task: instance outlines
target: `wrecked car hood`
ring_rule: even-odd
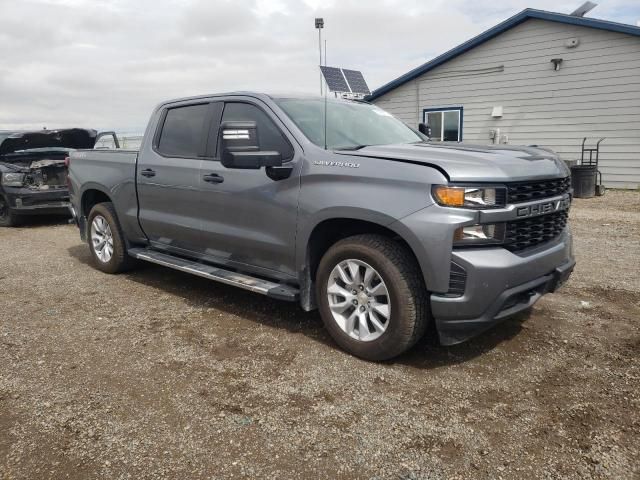
[[[63,166],[66,158],[74,149],[67,148],[51,147],[18,151],[0,156],[0,165],[13,171],[26,171],[31,168],[41,168],[55,165],[59,166]]]
[[[356,151],[335,151],[339,154],[360,157],[370,157],[430,165],[445,171],[452,181],[486,182],[497,181],[515,181],[569,176],[569,170],[556,154],[544,148],[531,146],[489,145],[475,145],[460,143],[420,143],[418,144],[403,144],[368,146]]]
[[[48,167],[53,166],[58,166],[63,165],[65,164],[65,160],[44,159],[44,160],[35,161],[30,164],[30,168],[33,169]]]
[[[69,149],[89,149],[94,147],[98,131],[91,129],[70,128],[72,129],[46,130],[19,132],[0,132],[0,156],[26,150],[66,148]]]

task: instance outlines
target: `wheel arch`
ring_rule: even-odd
[[[375,212],[365,215],[353,215],[353,211],[351,216],[342,215],[326,216],[313,223],[313,225],[304,230],[297,243],[298,247],[297,256],[300,275],[300,300],[302,308],[308,311],[317,308],[315,296],[315,278],[320,261],[329,248],[337,242],[345,238],[361,234],[377,234],[393,239],[408,250],[423,271],[422,265],[412,244],[392,226],[396,219]]]
[[[112,202],[111,196],[102,188],[96,185],[89,185],[83,191],[80,202],[80,210],[79,214],[85,217],[88,217],[89,213],[94,206],[100,203],[108,202]]]
[[[88,184],[79,196],[79,201],[72,198],[77,214],[77,221],[80,232],[81,240],[86,242],[88,239],[88,227],[87,222],[90,211],[96,204],[107,202],[112,202],[110,195],[105,191],[103,187],[98,184]]]

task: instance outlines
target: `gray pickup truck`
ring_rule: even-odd
[[[567,223],[571,194],[568,168],[551,152],[542,148],[433,143],[382,109],[364,102],[240,92],[182,99],[163,103],[153,111],[140,151],[78,151],[71,153],[69,172],[72,209],[83,240],[88,242],[96,268],[112,274],[132,267],[137,260],[148,261],[287,301],[299,301],[304,310],[319,309],[326,328],[341,348],[369,360],[385,360],[406,351],[427,332],[446,346],[464,341],[513,314],[531,307],[543,294],[555,291],[569,276],[573,268],[572,238]]]

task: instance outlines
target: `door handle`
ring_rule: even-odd
[[[157,174],[156,173],[154,170],[150,169],[147,168],[147,169],[141,171],[141,175],[148,178],[153,177]]]
[[[203,179],[205,182],[212,183],[216,184],[221,183],[225,180],[224,179],[221,175],[217,174],[213,173],[215,174],[208,174],[203,176]]]

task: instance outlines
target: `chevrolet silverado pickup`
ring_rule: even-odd
[[[77,128],[69,129],[29,131],[0,131],[0,227],[10,227],[16,225],[25,215],[68,214],[70,205],[67,183],[67,171],[65,160],[71,151],[80,148],[84,149],[93,147],[97,139],[106,135],[113,135],[116,143],[117,139],[113,132],[103,132],[99,134],[94,130]]]
[[[425,335],[437,336],[442,344],[451,345],[467,340],[509,316],[531,307],[543,294],[555,291],[569,276],[575,264],[567,221],[571,198],[569,170],[555,154],[542,148],[434,143],[377,106],[357,101],[241,92],[181,99],[162,103],[153,111],[140,150],[78,151],[71,153],[69,172],[72,212],[97,268],[110,274],[125,271],[141,259],[283,300],[299,302],[304,310],[318,309],[328,331],[338,345],[355,355],[371,360],[389,359],[407,350]]]

